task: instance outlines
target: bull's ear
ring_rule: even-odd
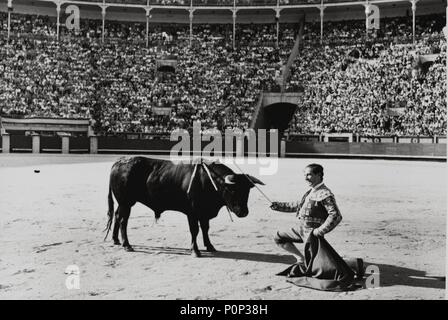
[[[245,175],[255,184],[265,185],[264,183],[257,178],[254,177],[250,175]]]
[[[232,185],[236,183],[235,180],[235,175],[226,175],[225,178],[225,183],[228,184],[232,184]]]

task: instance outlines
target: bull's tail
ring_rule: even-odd
[[[103,232],[107,230],[106,237],[105,235],[104,241],[105,241],[111,228],[113,220],[114,208],[114,203],[112,195],[112,191],[110,186],[109,184],[108,203],[108,213],[107,211],[108,219],[107,226]]]

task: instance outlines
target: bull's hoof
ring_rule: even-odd
[[[199,250],[192,250],[191,255],[193,257],[194,257],[198,258],[202,256]]]
[[[121,245],[120,241],[118,240],[114,240],[113,243],[115,245]]]
[[[129,246],[124,246],[125,251],[130,252],[134,252],[134,248],[133,250],[132,246],[128,245]]]
[[[207,252],[217,252],[217,250],[211,245],[209,246],[207,246],[206,249]]]

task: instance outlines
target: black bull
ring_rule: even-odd
[[[240,218],[248,215],[247,203],[250,189],[254,187],[254,183],[263,184],[260,180],[249,175],[235,173],[225,165],[215,162],[206,164],[201,161],[198,165],[181,163],[175,164],[170,161],[140,157],[119,158],[111,168],[108,200],[109,204],[107,232],[111,227],[113,218],[114,204],[112,192],[119,206],[115,212],[115,221],[113,229],[113,238],[114,244],[119,245],[118,232],[120,228],[124,248],[128,251],[133,251],[127,236],[127,226],[131,208],[136,202],[140,202],[154,211],[157,220],[163,211],[170,210],[179,211],[187,215],[192,240],[191,247],[193,256],[201,256],[196,241],[200,225],[206,250],[210,252],[216,251],[211,243],[208,235],[209,225],[209,220],[217,216],[220,209],[225,205]]]

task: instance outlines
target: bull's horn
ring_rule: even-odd
[[[234,177],[234,175],[226,175],[225,178],[225,183],[228,184],[234,184],[236,183],[232,181]]]
[[[265,185],[263,182],[256,178],[250,175],[246,175],[252,182],[252,183],[256,184]]]

